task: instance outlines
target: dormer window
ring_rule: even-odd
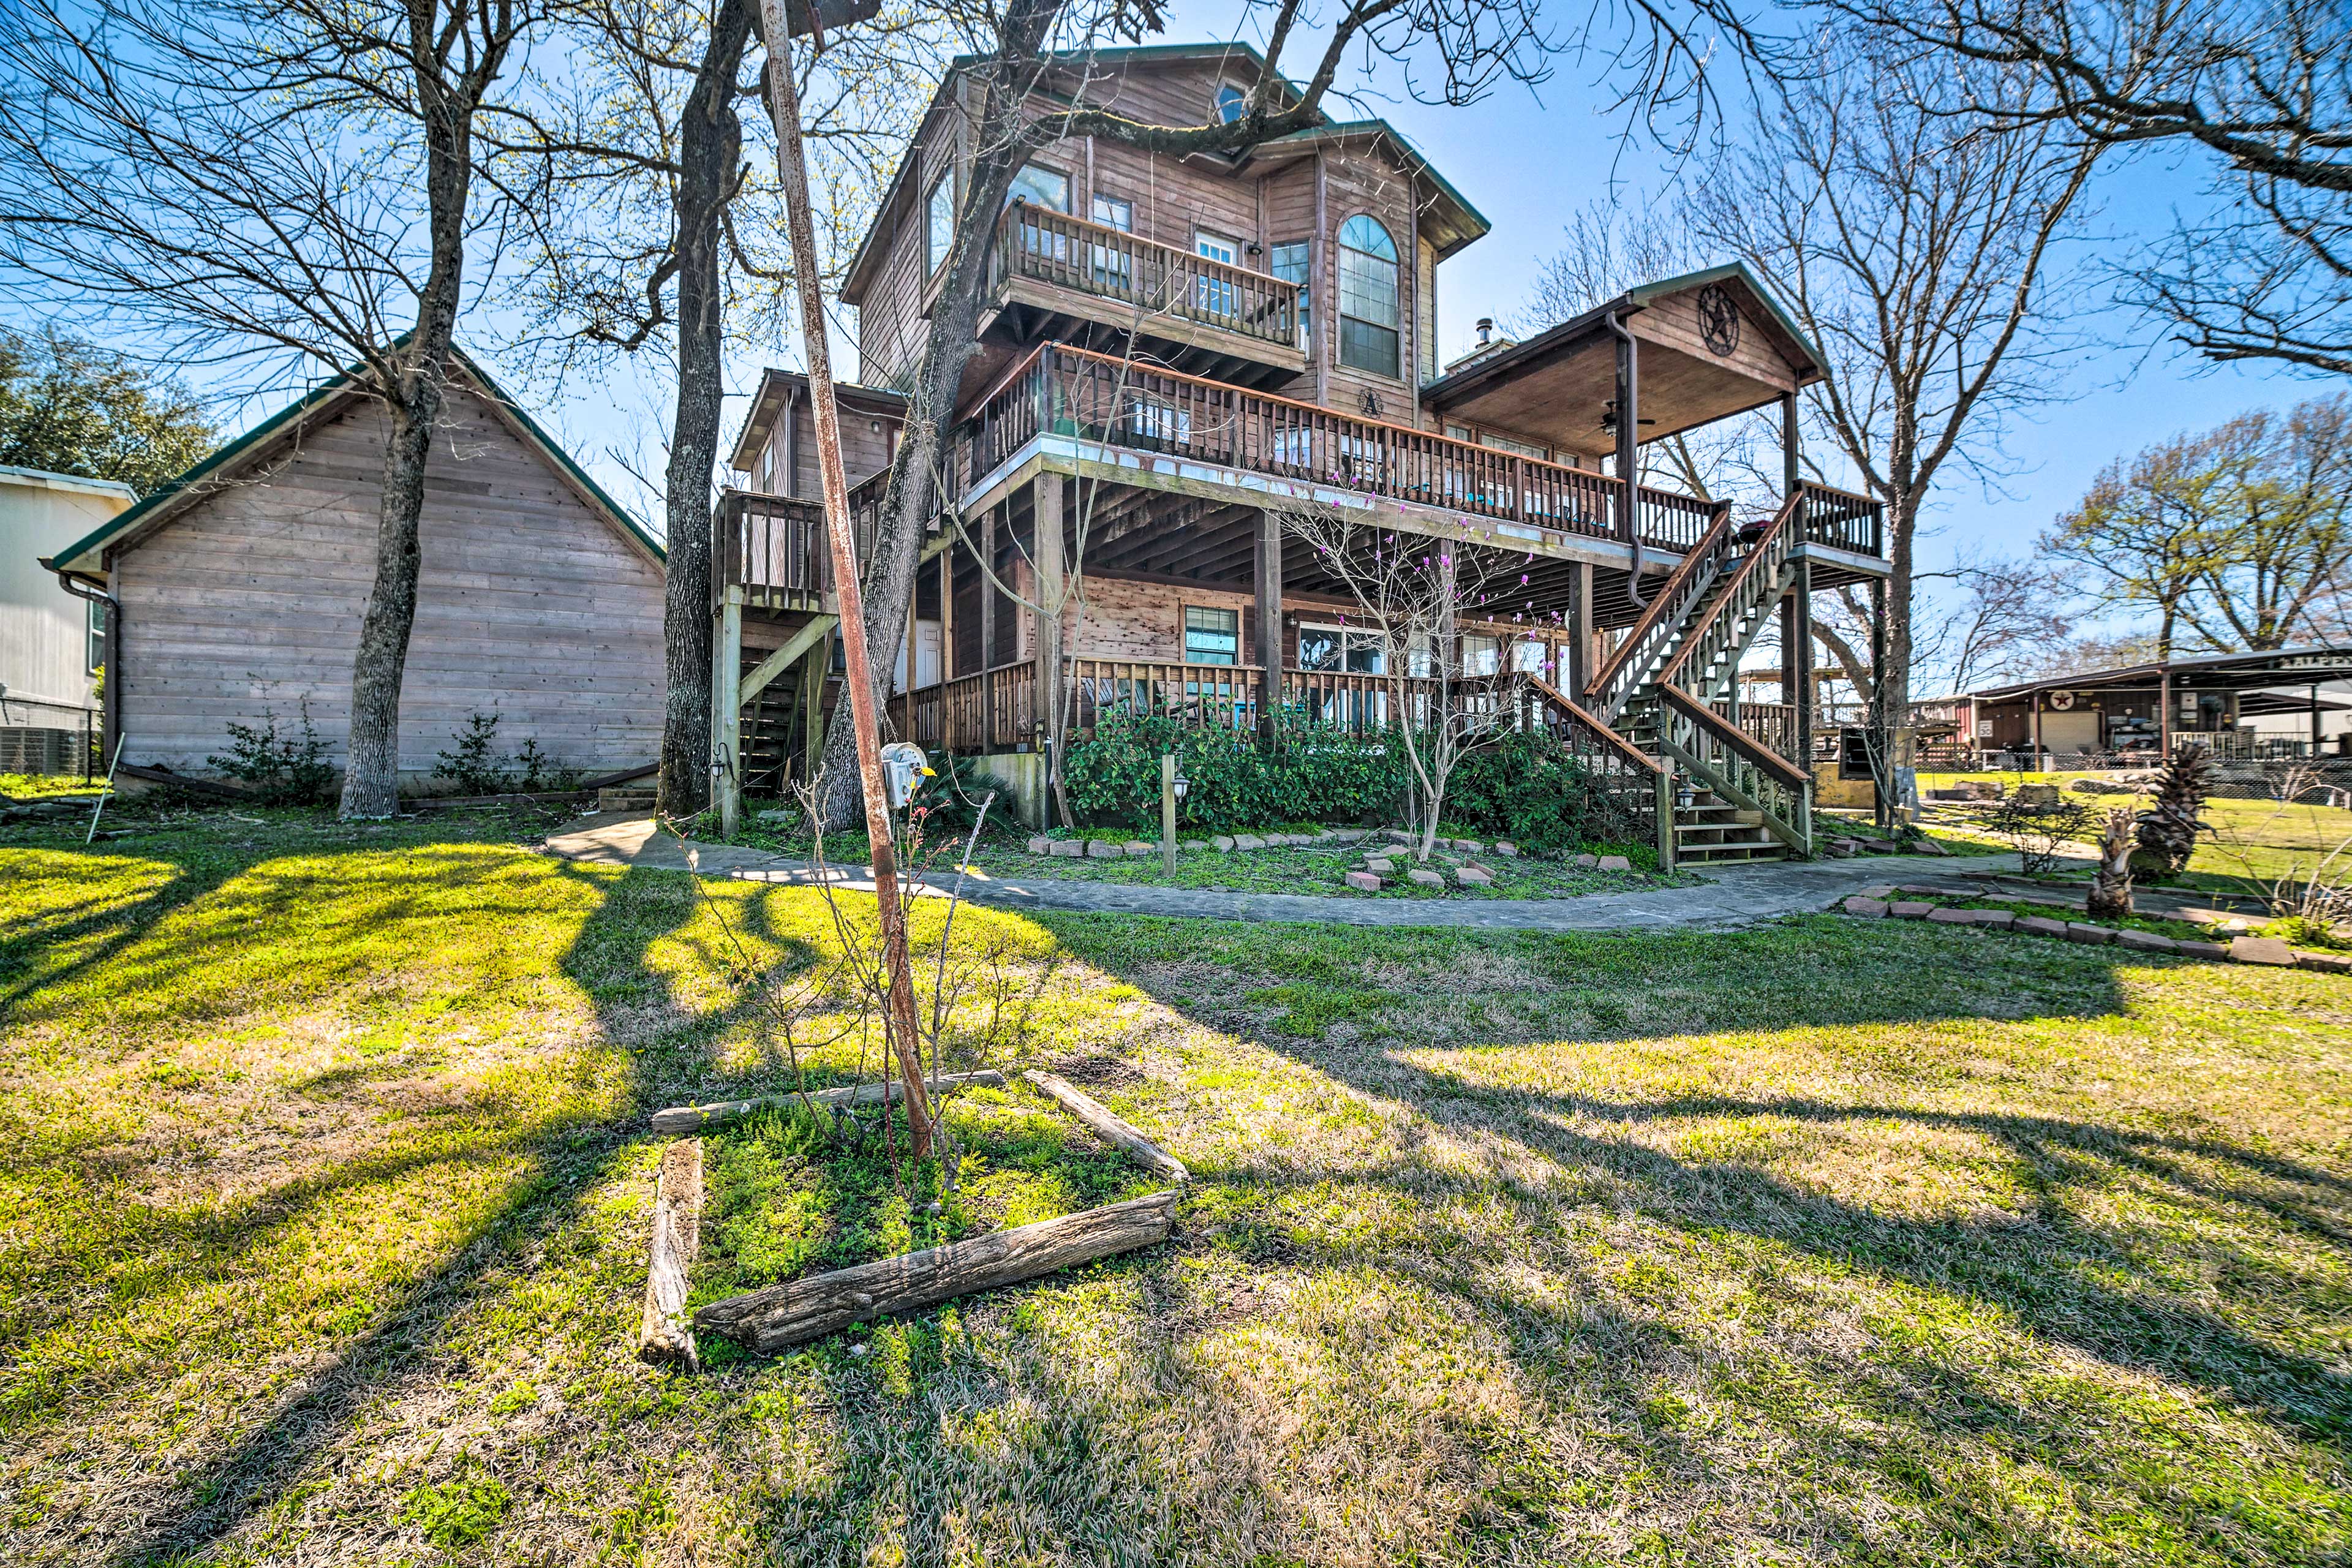
[[[1232,124],[1244,118],[1247,106],[1247,93],[1244,89],[1231,83],[1223,83],[1217,88],[1214,99],[1214,121],[1220,124]]]

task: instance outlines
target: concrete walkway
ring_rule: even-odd
[[[1884,857],[1710,868],[1704,886],[1634,890],[1552,900],[1415,900],[1224,892],[1044,878],[993,879],[974,871],[963,882],[967,900],[1015,910],[1048,910],[1257,921],[1305,921],[1367,926],[1569,931],[1734,926],[1826,909],[1843,897],[1873,884],[1957,880],[1957,873],[2014,868],[2013,854],[1960,858]],[[547,837],[549,852],[582,862],[687,870],[689,849],[673,837],[656,837],[650,818],[589,817]],[[792,885],[814,885],[819,879],[805,862],[740,847],[694,845],[689,848],[701,873]],[[871,891],[870,877],[862,867],[855,873],[835,869],[829,878],[839,887]],[[920,889],[924,896],[945,897],[949,888],[934,880]]]

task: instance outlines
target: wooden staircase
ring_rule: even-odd
[[[1790,584],[1803,497],[1800,493],[1763,524],[1734,529],[1727,508],[1657,592],[1644,616],[1591,682],[1583,707],[1589,717],[1676,774],[1671,831],[1675,859],[1708,863],[1811,856],[1811,776],[1715,711],[1713,703],[1733,689],[1740,665]]]

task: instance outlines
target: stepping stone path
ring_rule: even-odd
[[[1393,861],[1385,858],[1373,858],[1367,860],[1364,868],[1364,871],[1381,877],[1392,875],[1394,870]]]
[[[1621,855],[1599,856],[1596,868],[1606,871],[1621,871],[1629,872],[1633,868],[1628,857]]]
[[[2011,931],[2091,946],[2112,946],[2137,952],[2163,953],[2210,961],[2224,961],[2352,974],[2352,952],[2326,952],[2297,950],[2283,940],[2238,933],[2228,942],[2178,939],[2159,933],[2040,916],[2018,916],[2010,911],[1948,909],[1916,900],[1888,900],[1893,893],[1912,893],[1980,896],[1974,891],[1877,884],[1843,900],[1837,907],[1856,917],[1922,919],[1931,923]],[[2004,892],[2002,899],[2059,908],[2075,908],[2069,900],[2046,898],[2011,898]]]
[[[1370,871],[1350,871],[1345,874],[1344,880],[1349,887],[1363,891],[1377,892],[1384,886],[1383,878]]]
[[[1499,857],[1517,858],[1519,853],[1515,844],[1508,841],[1497,841],[1493,847],[1494,852]]]
[[[1443,888],[1445,880],[1440,873],[1422,868],[1414,868],[1406,872],[1407,879],[1418,885]]]
[[[1491,887],[1493,880],[1492,873],[1481,868],[1465,866],[1457,869],[1455,875],[1459,884],[1469,887]]]

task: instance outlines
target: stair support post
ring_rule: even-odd
[[[1671,873],[1675,868],[1676,834],[1675,764],[1671,757],[1661,757],[1661,769],[1655,778],[1658,859],[1662,872]]]

